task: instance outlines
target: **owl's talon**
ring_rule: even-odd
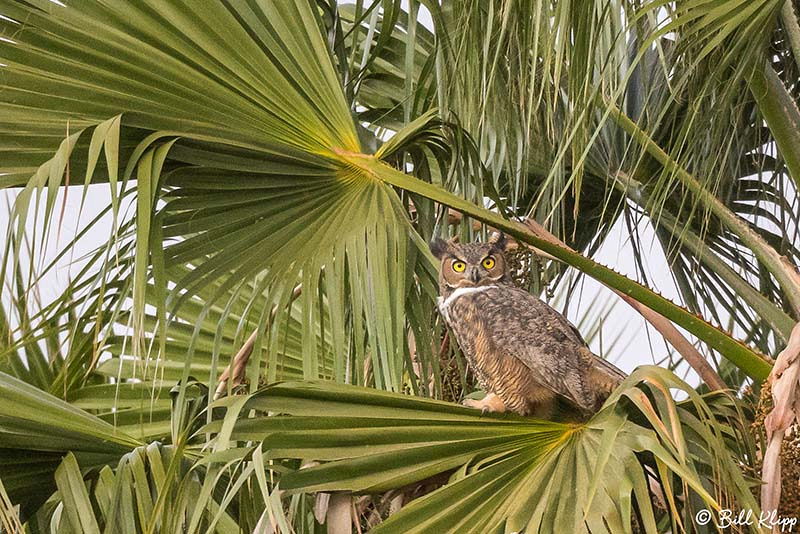
[[[476,408],[476,409],[480,408],[479,401],[477,401],[473,399],[465,398],[461,403],[463,406],[471,408]]]
[[[468,399],[464,399],[462,402],[463,405],[471,408],[480,409],[482,415],[495,412],[502,413],[506,411],[506,407],[502,400],[494,393],[488,393],[482,400]]]

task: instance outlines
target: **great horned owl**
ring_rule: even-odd
[[[625,378],[625,374],[614,366],[591,352],[575,327],[562,315],[535,296],[513,285],[505,258],[506,238],[501,234],[486,243],[457,244],[436,239],[431,244],[431,250],[441,261],[439,280],[439,310],[454,334],[481,386],[488,393],[482,401],[465,400],[465,405],[489,411],[512,411],[522,415],[550,417],[559,405],[569,408],[580,418],[597,411],[613,389]]]

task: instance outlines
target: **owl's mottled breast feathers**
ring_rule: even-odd
[[[449,325],[454,331],[462,350],[470,361],[482,388],[488,391],[501,392],[518,388],[530,396],[545,400],[548,392],[535,390],[542,388],[573,403],[585,411],[593,411],[597,408],[598,396],[586,379],[592,369],[594,357],[568,321],[542,301],[521,289],[505,285],[497,285],[481,291],[466,293],[452,300],[447,311]],[[523,407],[521,411],[530,412],[530,407]],[[512,401],[513,406],[526,403]]]

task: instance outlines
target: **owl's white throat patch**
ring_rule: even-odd
[[[450,322],[449,309],[453,302],[457,299],[468,294],[477,293],[498,287],[495,285],[485,285],[487,286],[469,287],[463,287],[455,289],[446,299],[440,296],[437,301],[440,312],[448,324]]]

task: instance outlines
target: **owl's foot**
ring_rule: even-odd
[[[500,398],[495,393],[488,393],[482,400],[466,399],[463,400],[462,404],[468,407],[479,409],[484,413],[491,412],[503,413],[508,409]]]

